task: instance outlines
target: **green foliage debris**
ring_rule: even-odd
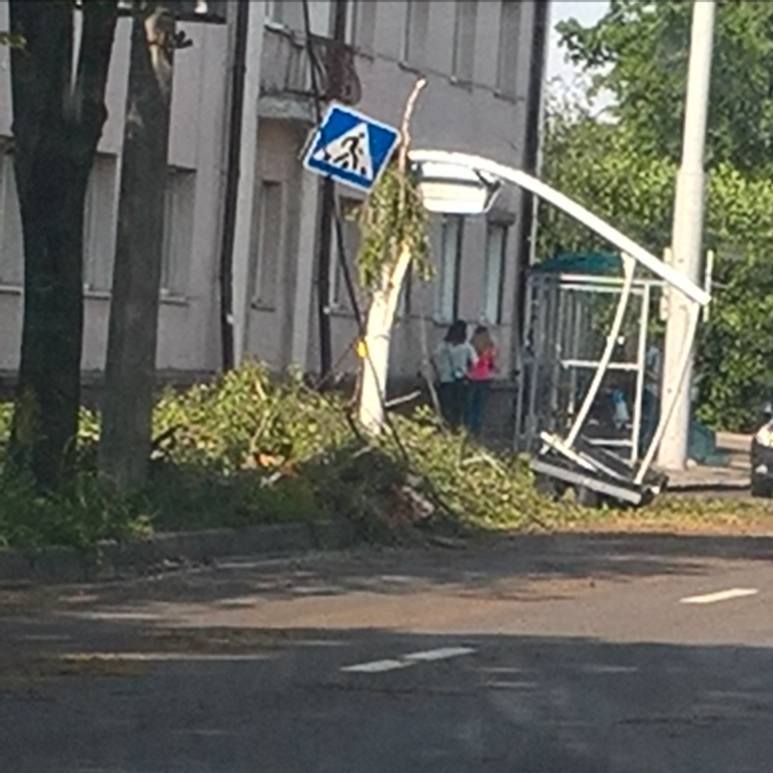
[[[340,395],[322,395],[306,386],[298,374],[275,379],[261,365],[249,364],[214,381],[179,393],[169,391],[160,396],[154,412],[154,443],[149,487],[129,498],[116,497],[96,477],[96,450],[99,434],[98,417],[86,410],[81,413],[79,448],[80,475],[70,489],[51,498],[35,494],[32,484],[6,473],[0,493],[0,539],[4,545],[68,544],[86,547],[101,539],[129,539],[145,536],[152,530],[194,529],[336,517],[348,518],[368,537],[383,537],[404,526],[441,521],[484,527],[506,525],[533,529],[540,523],[559,524],[568,512],[567,506],[540,499],[531,485],[531,477],[524,460],[488,453],[462,436],[447,433],[429,410],[421,409],[409,417],[395,417],[400,441],[389,431],[376,441],[356,435],[347,416],[351,407]],[[10,406],[0,406],[0,445],[6,441],[10,426]]]
[[[420,279],[427,280],[432,277],[433,269],[431,261],[428,235],[428,217],[415,180],[411,174],[401,174],[393,163],[387,168],[361,210],[360,221],[362,244],[357,259],[360,286],[373,290],[381,284],[384,268],[391,268],[398,252],[399,245],[405,246],[412,257],[411,265]]]
[[[99,434],[98,416],[84,409],[81,413],[77,477],[66,490],[50,498],[36,493],[31,482],[5,471],[0,481],[0,544],[27,547],[61,543],[89,550],[99,539],[133,540],[146,538],[155,531],[189,530],[328,518],[347,518],[365,539],[390,540],[428,528],[519,531],[596,528],[605,523],[623,523],[619,512],[586,510],[569,501],[552,501],[536,492],[526,458],[487,450],[464,435],[448,433],[430,410],[422,406],[411,414],[392,417],[397,436],[388,430],[376,439],[359,437],[347,418],[351,407],[343,397],[311,390],[297,374],[276,379],[261,365],[248,364],[214,381],[179,393],[169,391],[160,396],[155,411],[149,487],[129,497],[116,496],[96,475],[96,450]],[[703,513],[714,520],[734,510],[734,503],[665,505],[643,510],[623,522],[666,525],[668,519],[678,520],[679,507],[696,520]],[[0,450],[10,429],[10,407],[0,404]],[[746,509],[738,518],[750,520],[758,510]]]

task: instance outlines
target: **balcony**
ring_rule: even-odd
[[[315,121],[314,94],[307,41],[305,36],[287,29],[266,25],[261,62],[261,89],[258,110],[262,117],[298,120],[311,123]],[[311,35],[311,46],[317,65],[316,75],[317,87],[321,99],[326,102],[333,100],[352,105],[361,99],[361,85],[355,69],[355,57],[352,47],[323,36]]]

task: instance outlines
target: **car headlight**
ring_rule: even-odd
[[[755,440],[758,444],[768,448],[773,448],[773,421],[772,421],[762,426],[755,435]]]

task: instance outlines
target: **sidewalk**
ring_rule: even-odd
[[[750,455],[751,436],[725,432],[718,432],[716,436],[717,442],[717,450],[728,455],[728,466],[695,465],[683,471],[670,471],[668,489],[679,491],[698,489],[748,489],[750,485]]]

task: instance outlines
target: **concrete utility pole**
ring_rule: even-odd
[[[672,239],[673,266],[694,282],[700,284],[702,240],[705,190],[704,157],[715,12],[715,0],[695,0],[693,7],[682,159],[677,179]],[[682,381],[680,370],[680,361],[686,337],[691,303],[680,294],[671,290],[669,296],[662,390],[661,411],[667,405],[674,394],[679,393],[659,450],[658,462],[661,467],[668,469],[684,469],[687,459],[691,401],[692,359]]]

